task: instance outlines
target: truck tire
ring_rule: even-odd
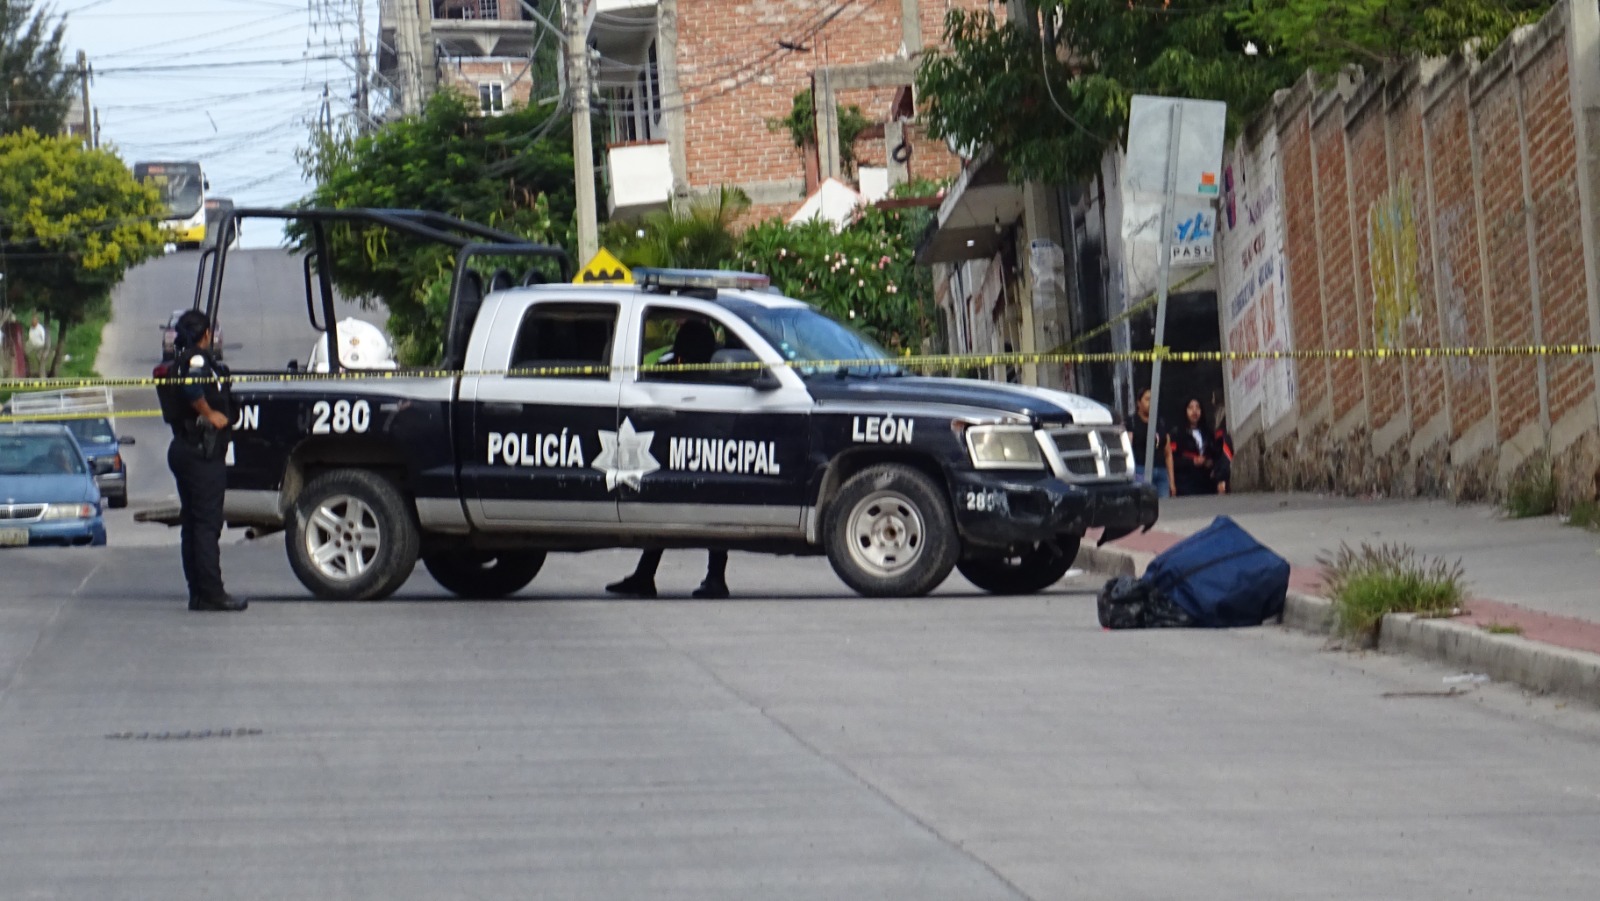
[[[866,597],[912,597],[926,595],[948,578],[960,551],[949,503],[943,490],[935,481],[917,469],[902,464],[883,464],[869,467],[847,480],[828,506],[824,527],[824,547],[834,571],[847,586]]]
[[[543,551],[521,551],[516,553],[456,549],[423,555],[422,561],[430,575],[443,587],[462,598],[479,599],[499,599],[515,593],[530,583],[541,569],[546,556]]]
[[[418,557],[420,537],[413,510],[398,488],[383,476],[363,470],[340,469],[318,476],[299,494],[287,523],[286,548],[291,567],[300,581],[318,597],[327,600],[381,600],[393,594],[411,575]]]
[[[980,589],[994,594],[1015,595],[1036,593],[1057,583],[1071,567],[1078,553],[1081,541],[1079,536],[1061,535],[1055,542],[1061,553],[1057,554],[1046,544],[1038,544],[1028,551],[1018,556],[995,556],[966,559],[957,563],[957,568],[962,575]]]

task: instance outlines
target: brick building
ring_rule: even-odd
[[[614,217],[636,214],[724,186],[740,187],[752,200],[751,219],[792,214],[824,178],[834,177],[856,186],[872,200],[897,183],[916,178],[947,178],[959,171],[959,161],[941,142],[931,141],[910,123],[914,113],[911,83],[919,53],[940,41],[944,13],[953,6],[986,7],[985,0],[672,0],[596,0],[590,39],[599,56],[597,81],[606,127],[607,208]],[[791,116],[797,93],[813,91],[817,144],[797,147],[790,129],[768,124]],[[847,152],[841,152],[836,107],[858,107],[868,122]]]

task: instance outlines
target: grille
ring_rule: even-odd
[[[42,504],[25,504],[21,505],[11,504],[9,505],[0,505],[0,521],[30,521],[42,517],[46,506]]]
[[[1049,432],[1057,459],[1055,468],[1062,478],[1069,481],[1123,481],[1132,473],[1131,461],[1125,449],[1122,429],[1114,426],[1099,427],[1073,427]]]

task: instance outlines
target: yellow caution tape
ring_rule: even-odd
[[[902,368],[918,370],[950,370],[977,367],[1125,362],[1150,363],[1158,358],[1168,364],[1262,360],[1267,361],[1369,360],[1382,361],[1475,358],[1579,357],[1600,354],[1600,344],[1574,344],[1566,345],[1510,345],[1506,346],[1320,349],[1269,351],[1173,351],[1169,346],[1130,352],[1070,352],[948,355],[944,354],[814,361],[788,361],[777,365],[756,361],[699,364],[577,365],[486,370],[363,370],[334,373],[240,373],[224,378],[234,384],[283,384],[301,382],[371,382],[464,377],[547,377],[604,376],[616,372],[652,373],[671,372],[753,371],[780,365],[820,373],[855,368]],[[127,389],[216,382],[208,377],[128,378],[72,377],[0,379],[0,391],[34,391],[89,387]],[[120,418],[161,415],[159,409],[75,414],[52,413],[0,415],[0,422],[50,421],[111,415]]]

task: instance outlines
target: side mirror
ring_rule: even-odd
[[[136,443],[136,439],[131,436],[120,436],[117,443],[121,446],[134,446]]]
[[[771,391],[781,387],[781,382],[765,365],[758,368],[742,368],[723,370],[712,370],[708,372],[711,381],[724,384],[737,385],[744,385],[759,391]],[[762,362],[755,353],[746,349],[724,349],[716,352],[713,356],[711,363],[740,364],[752,364]]]

